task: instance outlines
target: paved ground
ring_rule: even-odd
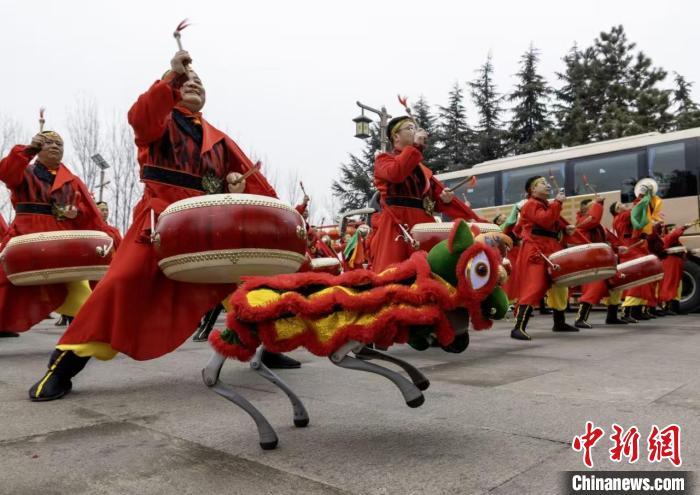
[[[464,354],[454,355],[435,349],[420,353],[404,347],[392,351],[423,369],[432,382],[423,407],[407,409],[394,386],[381,377],[340,369],[303,351],[292,354],[304,362],[303,369],[282,374],[303,399],[312,417],[308,429],[293,428],[290,407],[283,394],[239,363],[227,363],[221,378],[239,385],[244,394],[265,412],[281,438],[278,450],[261,451],[252,422],[245,414],[204,387],[199,372],[210,353],[205,344],[188,343],[169,356],[151,362],[137,362],[120,357],[108,363],[91,362],[75,382],[75,391],[61,401],[37,404],[28,402],[25,390],[43,373],[49,353],[60,332],[49,320],[18,339],[0,339],[0,494],[136,494],[185,493],[424,494],[558,494],[560,471],[582,469],[581,454],[572,451],[571,442],[589,419],[609,432],[613,423],[639,426],[644,441],[652,425],[681,424],[683,469],[697,470],[700,463],[700,369],[700,315],[660,319],[633,326],[609,328],[603,326],[573,335],[552,334],[550,317],[538,316],[532,320],[533,342],[525,343],[508,339],[506,321],[489,331],[472,333],[472,344]],[[651,465],[644,458],[634,465],[615,465],[607,459],[608,442],[593,451],[594,463],[601,469],[669,469],[670,463]],[[601,323],[603,314],[593,314],[592,323]]]

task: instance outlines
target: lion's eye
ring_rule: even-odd
[[[469,279],[473,288],[477,290],[483,287],[488,283],[490,277],[491,269],[489,259],[483,251],[477,254],[467,265],[465,276]]]

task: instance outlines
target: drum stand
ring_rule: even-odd
[[[348,369],[370,372],[384,376],[397,386],[408,406],[414,408],[423,404],[425,398],[421,392],[429,387],[429,381],[417,368],[400,359],[369,348],[356,341],[350,341],[328,357],[330,361],[337,366]],[[219,379],[220,373],[226,358],[215,351],[202,372],[203,382],[216,393],[232,402],[245,411],[254,421],[258,430],[260,445],[263,450],[274,449],[278,443],[278,436],[264,415],[251,403],[231,386],[222,383]],[[305,427],[309,424],[309,416],[301,400],[281,378],[262,363],[261,358],[264,347],[260,345],[250,363],[250,368],[262,377],[280,388],[287,395],[292,405],[294,426]],[[380,360],[389,362],[400,367],[409,375],[410,381],[397,372],[367,361],[371,360]],[[354,352],[354,357],[348,354]]]

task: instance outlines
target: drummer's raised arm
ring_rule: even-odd
[[[7,186],[11,188],[19,186],[24,179],[24,172],[26,168],[35,154],[30,151],[28,146],[22,145],[16,145],[11,149],[9,154],[0,161],[0,181],[4,182]]]
[[[155,82],[146,92],[141,95],[128,112],[128,120],[135,132],[135,141],[138,146],[144,146],[160,138],[165,131],[167,124],[167,118],[181,98],[179,88],[183,81],[183,76],[173,71],[168,71],[161,80]]]

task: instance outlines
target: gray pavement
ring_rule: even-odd
[[[0,494],[292,494],[537,494],[560,493],[560,471],[583,469],[581,454],[573,451],[570,443],[590,419],[610,433],[612,423],[638,427],[642,433],[642,459],[633,465],[612,463],[608,458],[609,442],[602,442],[592,451],[596,469],[671,469],[669,462],[651,465],[645,460],[645,440],[651,426],[682,425],[683,470],[697,470],[700,463],[700,364],[700,315],[670,317],[628,326],[604,327],[601,312],[590,317],[596,328],[575,334],[552,334],[550,316],[536,316],[531,322],[532,342],[516,342],[507,337],[511,322],[499,322],[489,331],[471,332],[471,345],[464,354],[449,354],[435,348],[421,353],[402,346],[390,351],[421,368],[431,381],[423,407],[408,409],[391,383],[375,375],[341,369],[302,350],[291,354],[304,363],[302,369],[280,373],[304,401],[311,417],[309,428],[294,428],[289,403],[277,388],[253,374],[243,363],[226,363],[221,379],[235,385],[266,414],[281,439],[277,450],[261,451],[252,421],[240,410],[204,387],[199,372],[211,353],[207,345],[189,342],[176,352],[155,361],[139,362],[120,356],[110,362],[91,362],[74,382],[74,393],[52,403],[29,403],[26,390],[42,374],[53,345],[62,331],[47,320],[18,339],[0,339]]]

